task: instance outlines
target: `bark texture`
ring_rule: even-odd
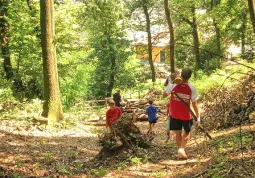
[[[174,58],[174,51],[175,47],[174,36],[174,30],[170,12],[168,0],[164,0],[164,3],[165,13],[168,25],[170,37],[169,45],[169,49],[170,61],[171,73],[174,73],[175,72],[174,63],[175,65]]]
[[[253,29],[254,34],[255,36],[255,21],[254,6],[254,1],[252,0],[248,0],[248,4],[250,17]]]
[[[156,81],[156,77],[155,70],[152,57],[152,40],[150,26],[151,26],[150,23],[150,19],[148,9],[148,5],[146,4],[148,4],[147,0],[143,0],[142,3],[144,12],[146,19],[146,29],[148,36],[148,50],[149,62],[152,74],[152,82],[155,82]]]
[[[115,81],[116,65],[116,58],[115,51],[113,47],[113,42],[111,38],[110,37],[109,35],[107,39],[109,44],[110,44],[111,53],[110,57],[111,55],[111,75],[110,73],[109,83],[107,89],[107,97],[111,97],[112,92]]]
[[[13,77],[13,71],[11,63],[10,53],[8,44],[9,26],[8,22],[7,21],[8,2],[7,0],[1,0],[0,3],[0,33],[1,47],[2,55],[4,59],[3,65],[7,81]]]
[[[191,9],[192,15],[192,21],[187,18],[182,18],[184,22],[185,22],[191,26],[192,30],[193,41],[194,47],[193,49],[195,57],[196,65],[196,70],[201,69],[200,52],[199,48],[200,46],[199,38],[198,33],[197,21],[195,11],[195,7],[192,3]]]
[[[49,118],[49,123],[53,123],[63,119],[63,114],[61,102],[60,97],[60,92],[58,78],[57,65],[55,47],[54,37],[55,33],[54,28],[55,30],[54,23],[54,11],[53,0],[40,0],[40,15],[41,33],[41,37],[42,37],[41,41],[43,61],[44,88],[44,98],[43,111],[42,116]]]
[[[221,55],[221,36],[220,29],[217,22],[215,18],[213,18],[213,24],[215,31],[216,38],[217,54]],[[211,0],[211,10],[215,7],[221,3],[221,0]]]
[[[192,28],[193,40],[195,48],[194,47],[194,52],[196,60],[196,67],[197,69],[201,69],[200,53],[199,46],[200,48],[200,44],[198,34],[197,19],[196,21],[195,7],[192,7],[192,12],[193,16],[192,21]]]

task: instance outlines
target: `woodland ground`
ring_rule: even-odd
[[[164,143],[165,133],[165,119],[161,117],[156,125],[156,136],[150,148],[141,150],[143,154],[136,156],[131,150],[123,149],[110,154],[100,154],[101,148],[98,144],[97,134],[106,128],[102,126],[97,126],[81,123],[74,128],[68,130],[63,129],[57,130],[48,130],[27,124],[19,124],[20,121],[2,119],[0,123],[0,176],[3,177],[122,177],[120,178],[135,177],[139,178],[148,177],[233,177],[255,177],[255,145],[254,137],[255,123],[246,124],[242,127],[243,145],[240,147],[239,131],[240,127],[234,127],[223,130],[212,132],[213,140],[208,140],[200,133],[193,132],[192,137],[187,147],[188,160],[180,160],[176,154],[176,148],[173,138],[166,144]],[[136,122],[142,132],[146,132],[148,123],[146,122]],[[97,121],[102,123],[104,121]]]
[[[11,177],[15,178],[26,177],[109,177],[127,178],[131,177],[142,178],[148,177],[157,178],[170,178],[176,177],[180,178],[197,177],[217,178],[220,177],[255,177],[255,114],[248,120],[243,120],[241,128],[240,125],[240,114],[228,120],[222,116],[228,116],[230,112],[233,108],[238,107],[238,103],[248,100],[240,99],[240,89],[227,91],[225,88],[220,92],[214,89],[210,91],[211,96],[207,98],[205,96],[203,106],[207,107],[207,118],[202,125],[208,125],[217,126],[218,122],[228,121],[230,124],[221,125],[221,129],[211,131],[212,140],[208,140],[203,134],[198,132],[194,126],[191,139],[188,143],[186,151],[189,157],[186,161],[178,158],[173,133],[171,139],[168,143],[164,143],[165,137],[165,118],[160,118],[156,126],[156,135],[149,149],[136,149],[136,152],[126,148],[119,149],[112,152],[108,152],[102,151],[102,147],[98,144],[98,134],[105,131],[105,121],[101,120],[94,122],[90,121],[83,108],[77,111],[65,112],[65,121],[58,125],[53,129],[45,128],[44,125],[38,126],[33,121],[36,113],[40,113],[41,108],[41,102],[27,103],[14,102],[10,100],[1,101],[0,110],[0,177]],[[145,121],[135,123],[143,133],[147,132],[148,123]],[[255,91],[255,83],[248,85],[243,84],[245,89],[247,85],[251,95]],[[254,100],[251,109],[254,114]],[[218,117],[214,118],[217,113]]]

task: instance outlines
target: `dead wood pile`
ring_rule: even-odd
[[[202,118],[201,120],[205,129],[210,130],[229,127],[234,125],[238,125],[246,121],[250,122],[252,120],[251,116],[252,116],[255,110],[255,99],[254,95],[255,89],[255,85],[254,78],[250,78],[243,81],[241,86],[237,88],[221,87],[223,88],[214,88],[202,97],[203,102],[203,106],[202,111],[203,109]]]
[[[125,105],[124,110],[124,112],[130,113],[130,118],[131,118],[135,121],[147,121],[148,118],[147,117],[145,113],[146,109],[149,105],[148,103],[150,99],[154,100],[154,105],[159,109],[158,116],[162,118],[165,117],[166,111],[166,107],[162,105],[159,101],[159,99],[162,95],[162,90],[155,88],[153,88],[149,90],[149,92],[141,99],[126,99],[124,105]]]
[[[138,147],[145,148],[150,146],[152,141],[154,137],[154,135],[142,134],[138,127],[136,126],[128,113],[124,113],[120,119],[113,125],[112,129],[107,131],[99,136],[99,142],[102,147],[109,150],[114,150],[120,146],[124,146],[130,149],[134,150]]]

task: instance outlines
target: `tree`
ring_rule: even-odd
[[[146,29],[148,37],[148,50],[149,62],[152,74],[152,82],[155,82],[156,80],[156,75],[154,66],[152,56],[152,39],[151,39],[150,20],[148,9],[148,4],[149,4],[148,0],[142,0],[142,5],[146,19]]]
[[[254,2],[253,1],[255,0],[248,0],[248,4],[250,17],[253,29],[254,34],[255,36],[255,21],[254,6]]]
[[[199,49],[200,45],[198,33],[198,29],[196,16],[195,11],[195,7],[194,4],[191,8],[192,14],[193,15],[192,18],[192,22],[188,21],[186,22],[191,25],[192,29],[193,39],[194,47],[194,51],[196,59],[196,67],[197,69],[201,69],[200,53]]]
[[[12,64],[11,63],[10,53],[8,40],[9,30],[9,25],[7,21],[7,12],[9,3],[8,0],[1,0],[0,3],[0,34],[1,46],[2,54],[4,58],[4,70],[6,75],[6,79],[8,80],[12,78],[13,76]]]
[[[183,26],[183,22],[189,26],[190,28],[187,29],[187,26],[184,26],[185,32],[183,32],[187,34],[179,34],[179,36],[177,36],[177,38],[186,40],[184,37],[191,34],[192,35],[193,47],[193,53],[195,57],[196,66],[195,64],[196,69],[201,69],[200,49],[200,45],[198,29],[197,12],[196,14],[197,11],[199,3],[198,1],[190,1],[192,0],[186,1],[179,1],[175,0],[174,3],[174,9],[176,12],[174,16],[175,16],[178,28],[178,30],[182,29],[179,27]]]
[[[90,45],[91,51],[89,58],[89,60],[93,62],[95,69],[91,78],[90,87],[90,95],[98,98],[106,97],[110,97],[113,89],[116,85],[117,81],[124,80],[121,78],[121,74],[126,72],[125,69],[125,65],[129,60],[131,55],[130,44],[128,40],[124,29],[125,29],[126,22],[124,17],[122,8],[121,1],[111,0],[106,1],[102,0],[97,1],[91,0],[85,2],[85,8],[84,13],[85,29],[88,33],[88,40]]]
[[[57,65],[55,47],[55,43],[54,39],[55,35],[54,12],[54,7],[53,0],[40,0],[40,13],[41,35],[41,41],[43,61],[43,65],[44,87],[44,98],[43,111],[42,116],[49,118],[50,123],[64,119],[63,118],[63,114],[61,102],[60,97],[60,93],[58,79]]]
[[[168,25],[170,35],[169,48],[170,59],[171,73],[174,73],[175,69],[174,68],[174,51],[175,45],[174,36],[174,32],[173,25],[170,12],[168,0],[164,0],[164,3],[165,13]]]
[[[214,17],[213,19],[213,25],[215,29],[216,38],[217,54],[221,55],[221,41],[220,37],[221,39],[220,29],[218,23]],[[211,0],[211,9],[212,9],[218,5],[219,5],[221,0]]]

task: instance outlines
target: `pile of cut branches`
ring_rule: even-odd
[[[249,78],[244,80],[240,86],[241,87],[233,88],[222,87],[220,88],[214,88],[206,94],[203,98],[204,102],[203,107],[203,113],[202,118],[203,126],[208,130],[217,129],[222,127],[224,128],[229,127],[234,125],[238,125],[245,121],[249,121],[249,116],[255,109],[254,87],[255,85],[254,78]]]
[[[145,148],[150,146],[151,145],[151,141],[154,139],[154,135],[152,135],[142,134],[138,127],[134,124],[133,120],[129,114],[128,113],[124,113],[120,119],[113,125],[111,131],[107,131],[99,136],[99,142],[101,146],[105,149],[110,150],[115,150],[120,147],[126,147],[135,151],[137,147],[140,147]]]

